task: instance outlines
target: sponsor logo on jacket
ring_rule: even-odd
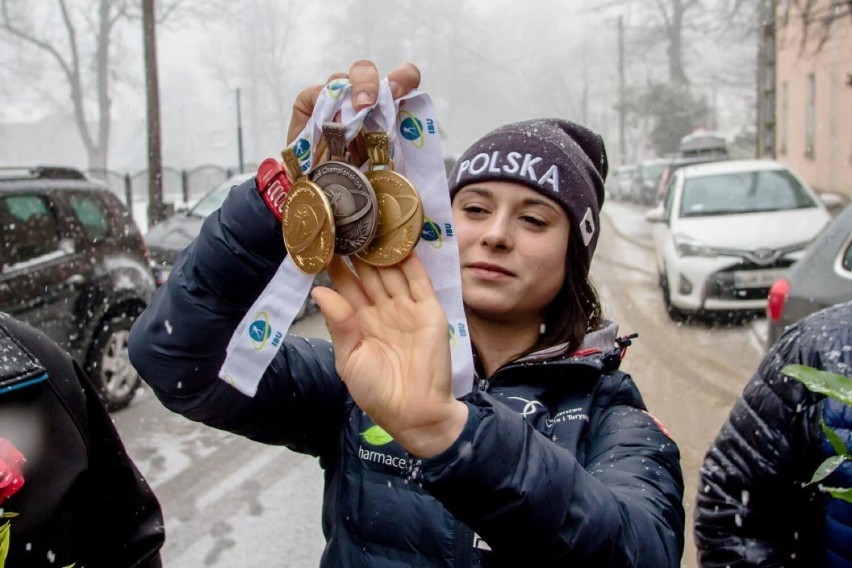
[[[519,411],[522,417],[526,417],[530,416],[534,414],[540,409],[545,409],[542,403],[536,400],[529,400],[519,397],[507,397],[508,399],[521,401],[525,404],[520,411]]]
[[[388,452],[372,449],[368,446],[377,447],[383,447],[393,442],[393,438],[378,425],[374,425],[360,433],[361,439],[367,444],[367,448],[360,444],[358,448],[358,456],[362,461],[389,466],[405,471],[407,462],[405,456],[395,455]]]
[[[546,418],[546,426],[550,427],[557,423],[565,422],[578,421],[589,422],[589,416],[584,412],[582,407],[578,407],[558,412],[555,416]]]

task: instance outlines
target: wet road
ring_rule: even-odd
[[[322,472],[313,458],[297,455],[284,448],[264,446],[187,421],[163,409],[149,390],[143,390],[130,407],[113,415],[131,455],[160,498],[166,516],[167,542],[162,554],[165,567],[283,566],[290,567],[317,567],[323,544],[320,523]],[[762,321],[731,326],[705,323],[673,323],[666,315],[656,282],[648,226],[641,220],[642,207],[608,202],[602,218],[602,232],[592,272],[608,316],[619,322],[622,334],[637,332],[640,336],[630,348],[622,368],[633,375],[652,414],[662,421],[681,448],[686,487],[687,541],[682,566],[696,566],[690,525],[699,464],[745,382],[758,365],[763,348],[760,340]],[[320,316],[314,314],[294,326],[293,332],[311,336],[326,335]]]
[[[607,313],[620,324],[621,333],[640,333],[630,348],[621,368],[632,375],[641,390],[650,412],[662,422],[678,444],[681,451],[685,485],[684,503],[687,515],[686,543],[681,566],[697,566],[692,535],[692,514],[698,479],[698,470],[705,454],[745,384],[757,368],[763,353],[764,319],[737,325],[701,322],[675,323],[666,315],[655,269],[648,224],[640,221],[645,209],[631,204],[607,203],[604,209],[601,236],[592,269]]]
[[[192,422],[166,410],[147,388],[138,393],[131,406],[112,415],[130,453],[156,492],[164,511],[167,539],[162,554],[165,568],[233,567],[317,567],[324,543],[320,526],[322,486],[322,472],[316,459],[291,452],[285,448],[260,444]],[[295,324],[290,331],[309,336],[327,336],[321,317],[316,313]]]

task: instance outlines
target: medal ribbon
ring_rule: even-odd
[[[246,313],[236,328],[226,349],[226,358],[219,372],[219,378],[229,383],[244,394],[254,398],[263,375],[276,353],[311,289],[314,277],[304,273],[296,266],[288,254],[264,290]],[[331,121],[339,109],[344,95],[348,93],[348,81],[337,80],[328,84],[320,94],[313,113],[306,126],[293,144],[303,172],[310,169],[314,160],[314,150],[322,135],[322,122]]]
[[[394,160],[394,170],[407,178],[417,189],[424,207],[425,219],[423,231],[416,250],[431,279],[434,290],[448,320],[448,331],[451,350],[453,395],[459,397],[471,391],[475,374],[471,346],[462,299],[460,264],[457,242],[454,235],[452,212],[440,138],[432,102],[427,93],[414,90],[398,101],[394,101],[387,80],[381,80],[377,104],[367,113],[354,113],[350,97],[344,97],[341,114],[348,138],[352,126],[353,138],[361,128],[361,120],[366,124],[366,130],[388,131],[391,156]]]
[[[365,122],[388,133],[392,156],[396,156],[394,170],[407,177],[419,191],[427,221],[416,249],[431,279],[439,301],[448,319],[451,350],[453,394],[458,398],[471,390],[474,374],[472,352],[462,300],[458,249],[453,230],[452,214],[440,140],[431,100],[425,92],[413,91],[399,101],[393,100],[388,83],[386,78],[380,82],[379,98],[374,106],[355,113],[349,94],[350,87],[347,81],[333,81],[323,90],[305,129],[293,145],[304,173],[313,166],[313,149],[322,136],[322,123],[332,119],[340,109],[347,144],[355,138]],[[226,358],[218,375],[246,395],[254,397],[262,377],[310,290],[313,277],[302,273],[288,256],[237,327],[228,346]]]

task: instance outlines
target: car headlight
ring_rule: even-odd
[[[718,256],[719,253],[716,249],[706,246],[699,242],[689,238],[680,236],[682,237],[675,237],[675,246],[677,255],[682,257],[687,256],[712,257]]]

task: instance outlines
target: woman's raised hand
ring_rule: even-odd
[[[337,291],[321,287],[314,288],[313,295],[323,315],[334,345],[336,366],[356,404],[414,456],[430,457],[448,448],[459,435],[467,419],[467,406],[452,396],[448,322],[433,289],[428,274],[417,256],[413,254],[396,266],[378,268],[353,258],[354,272],[339,256],[333,259],[328,271]]]
[[[336,73],[329,76],[326,83],[339,78],[348,78],[352,86],[351,94],[355,111],[369,106],[377,101],[380,78],[378,70],[373,62],[366,60],[358,60],[351,65],[348,73]],[[288,131],[287,143],[291,143],[304,128],[313,112],[317,100],[324,85],[314,85],[301,91],[294,103]],[[405,63],[388,73],[389,86],[395,100],[419,86],[420,82],[420,71],[413,63]]]

